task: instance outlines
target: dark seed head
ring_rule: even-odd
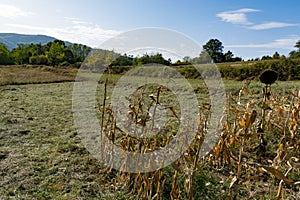
[[[268,69],[263,71],[262,71],[260,75],[259,76],[260,81],[265,84],[269,84],[269,85],[274,83],[278,78],[278,76],[277,72],[273,70]]]

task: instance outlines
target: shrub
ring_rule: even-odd
[[[29,59],[29,63],[31,64],[42,65],[46,65],[48,64],[48,60],[47,56],[43,55],[38,55],[40,56],[31,56]]]

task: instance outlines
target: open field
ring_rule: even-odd
[[[68,68],[56,68],[44,66],[38,66],[34,67],[30,66],[26,67],[27,66],[0,66],[0,85],[12,85],[29,84],[50,83],[61,82],[74,81],[74,79],[76,75],[77,70],[76,69]]]
[[[186,176],[184,169],[196,167],[192,178],[194,183],[193,190],[195,198],[210,199],[228,199],[238,191],[239,199],[273,199],[277,194],[279,187],[282,187],[282,199],[299,199],[300,193],[299,185],[294,185],[290,182],[300,181],[299,153],[299,116],[298,93],[300,86],[300,81],[278,82],[272,86],[273,98],[269,103],[275,109],[273,113],[276,120],[269,119],[265,137],[268,141],[262,161],[257,160],[257,154],[248,149],[260,144],[258,138],[252,138],[251,134],[255,132],[258,120],[248,127],[251,131],[246,139],[241,133],[246,129],[242,122],[243,117],[255,109],[260,116],[260,109],[257,105],[262,99],[262,84],[258,82],[251,82],[240,97],[237,97],[244,83],[231,80],[224,80],[225,87],[232,97],[230,112],[231,121],[222,138],[212,153],[212,157],[205,159],[194,165],[195,151],[189,150],[187,156],[179,159],[175,164],[181,163],[183,167],[170,166],[153,173],[129,175],[105,168],[95,159],[90,155],[81,142],[73,123],[72,102],[73,83],[68,81],[74,80],[74,71],[66,70],[52,72],[50,67],[46,70],[41,68],[27,69],[26,73],[20,74],[20,68],[6,68],[0,73],[0,199],[131,199],[140,195],[140,199],[145,199],[145,193],[139,192],[141,188],[149,193],[146,180],[153,180],[153,184],[164,183],[164,189],[160,192],[158,188],[153,188],[152,198],[156,191],[165,199],[170,199],[170,192],[180,191],[182,200],[188,197],[188,189],[185,184],[191,177]],[[203,82],[199,80],[189,80],[197,96],[201,101],[205,101],[205,88]],[[236,159],[239,155],[240,143],[243,140],[254,145],[245,145],[243,154],[244,164],[238,167]],[[112,90],[120,75],[107,76],[109,80],[108,89]],[[291,139],[291,131],[283,126],[295,122],[294,140]],[[282,116],[276,112],[281,105],[292,109],[284,111]],[[99,88],[99,102],[103,102],[103,83]],[[287,132],[286,142],[281,140],[283,131]],[[284,155],[278,163],[272,160],[278,156]],[[289,169],[288,161],[292,167],[284,178],[278,172],[285,174]],[[235,176],[240,176],[241,183],[235,180]],[[161,175],[161,179],[155,181],[155,177]],[[251,102],[250,107],[246,108],[247,102]],[[28,84],[47,82],[47,84]],[[242,105],[236,104],[239,99]],[[234,114],[232,108],[237,108]],[[292,111],[297,113],[292,117]],[[157,92],[155,87],[152,93]],[[165,99],[166,104],[171,102]],[[285,153],[280,155],[280,150]]]
[[[99,173],[101,167],[96,160],[92,158],[81,144],[79,138],[76,137],[76,132],[73,126],[71,107],[72,101],[71,97],[72,87],[72,83],[53,83],[51,84],[42,84],[1,87],[0,92],[1,93],[0,142],[1,163],[0,196],[1,199],[13,198],[20,199],[65,199],[88,198],[92,197],[97,198],[103,196],[104,186],[107,181],[105,177]]]

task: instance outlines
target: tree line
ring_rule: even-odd
[[[192,58],[186,55],[182,60],[178,60],[172,63],[170,59],[166,60],[161,53],[157,53],[152,55],[145,54],[140,57],[135,57],[131,55],[123,54],[125,55],[119,55],[111,62],[110,66],[133,66],[154,63],[165,65],[169,65],[178,66],[196,64],[210,63],[212,62],[216,63],[237,62],[244,61],[241,57],[234,56],[233,52],[229,50],[224,53],[223,49],[224,49],[222,42],[217,39],[210,39],[207,43],[203,45],[203,51],[196,57]],[[260,58],[256,58],[248,61],[260,61],[269,60],[286,59],[286,55],[281,55],[276,51],[272,56],[267,55]],[[295,46],[298,49],[289,53],[289,58],[291,59],[300,58],[300,41],[298,41]]]
[[[59,66],[80,65],[85,59],[90,52],[93,49],[85,45],[75,43],[70,45],[66,45],[64,41],[58,40],[53,41],[43,45],[39,44],[18,44],[18,46],[10,51],[8,49],[4,44],[0,44],[0,64],[5,65],[15,64],[20,65],[24,64],[41,65]]]
[[[204,45],[203,46],[203,51],[198,58],[194,58],[194,61],[192,58],[193,63],[198,63],[200,62],[196,60],[199,59],[201,63],[201,57],[203,61],[208,59],[204,57],[207,53],[212,61],[215,63],[234,62],[238,61],[242,61],[242,57],[235,57],[231,51],[227,51],[226,53],[223,53],[223,48],[225,47],[221,44],[223,43],[217,39],[211,39]],[[268,55],[262,56],[261,58],[257,58],[249,60],[250,61],[258,61],[283,59],[287,59],[285,55],[281,55],[276,51],[272,56]],[[293,46],[298,49],[297,50],[291,51],[289,54],[289,58],[292,59],[300,58],[300,40]],[[202,56],[203,57],[205,58],[203,60]]]
[[[15,48],[9,51],[5,45],[0,43],[0,65],[19,64],[45,65],[56,66],[67,66],[71,65],[79,67],[85,60],[88,55],[93,49],[85,45],[73,43],[75,44],[66,45],[64,41],[59,40],[55,40],[44,45],[38,44],[20,44]],[[203,50],[198,57],[190,58],[189,56],[185,56],[182,60],[178,60],[172,63],[171,59],[165,59],[161,53],[151,54],[145,54],[141,56],[135,56],[126,54],[122,55],[116,53],[112,51],[104,50],[95,50],[99,52],[92,57],[85,63],[90,63],[94,66],[105,63],[106,66],[133,66],[154,63],[165,65],[184,65],[197,64],[211,62],[218,63],[243,61],[241,57],[237,57],[229,50],[224,53],[223,51],[224,47],[221,41],[217,39],[210,39],[207,43],[202,46]],[[253,61],[279,59],[287,58],[276,51],[273,56],[264,56],[261,58],[252,59]],[[294,46],[298,50],[291,51],[289,55],[290,59],[300,58],[300,40]]]

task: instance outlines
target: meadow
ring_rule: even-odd
[[[199,101],[199,111],[198,128],[193,142],[186,152],[171,165],[149,173],[127,173],[105,167],[86,150],[74,126],[72,108],[72,92],[76,70],[71,68],[56,69],[49,67],[0,66],[0,112],[0,199],[7,199],[299,199],[300,193],[300,125],[300,81],[276,81],[267,99],[262,93],[264,85],[257,80],[246,81],[224,80],[227,102],[224,108],[224,119],[219,128],[219,139],[214,148],[203,157],[199,156],[207,130],[207,123],[210,117],[210,108],[205,85],[201,79],[188,79]],[[165,112],[170,116],[169,127],[162,132],[157,131],[147,142],[129,136],[115,127],[117,117],[109,103],[111,92],[122,75],[103,75],[97,91],[98,104],[94,106],[99,110],[99,127],[101,122],[105,128],[103,133],[115,143],[125,150],[129,149],[133,152],[153,151],[166,145],[176,134],[178,108],[174,102],[175,96],[166,88],[158,89],[158,85],[150,85],[137,91],[136,96],[141,97],[138,102],[133,94],[129,100],[135,111],[129,114],[137,122],[143,122],[145,126],[152,125],[152,120],[147,121],[144,114],[146,110],[158,104],[175,107]],[[148,97],[153,93],[155,101]]]

